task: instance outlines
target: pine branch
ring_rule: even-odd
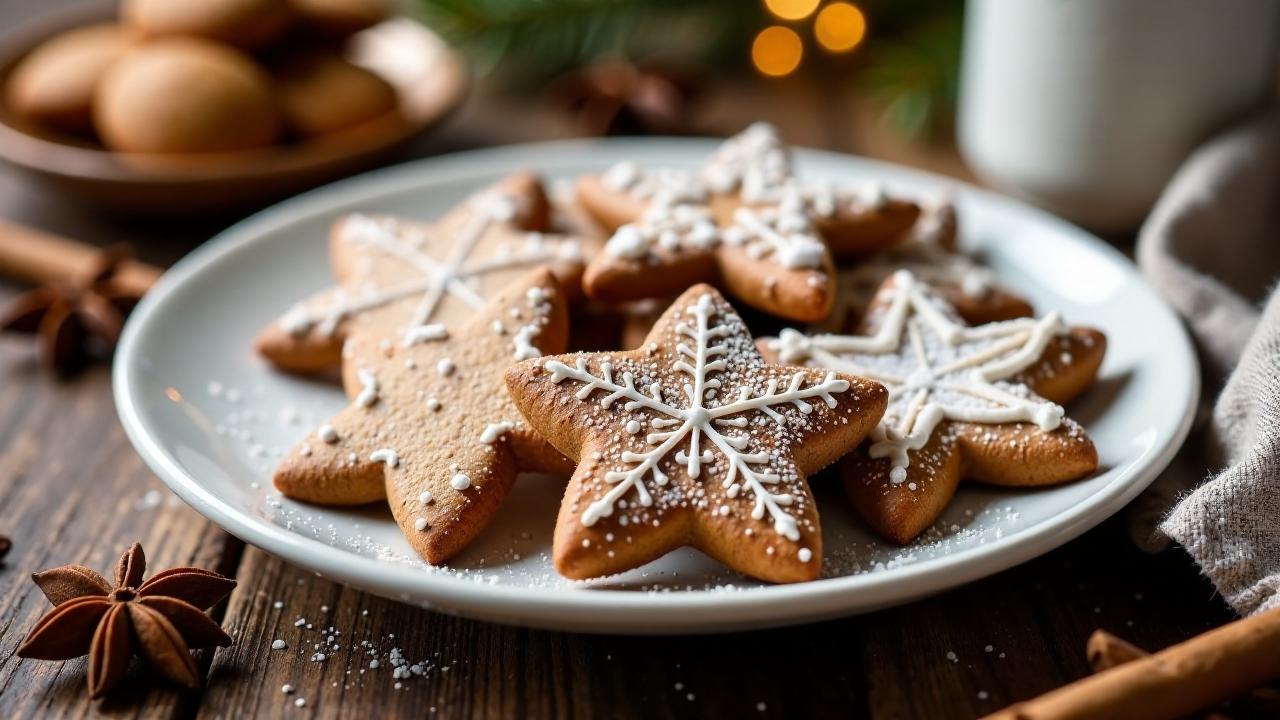
[[[469,53],[482,73],[500,67],[525,80],[541,79],[604,56],[620,56],[637,60],[651,55],[676,56],[703,61],[722,53],[727,46],[740,50],[762,19],[761,4],[716,0],[416,0],[424,20],[447,39]]]

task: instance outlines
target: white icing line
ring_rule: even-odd
[[[379,383],[375,375],[370,370],[363,368],[357,368],[357,378],[361,385],[361,389],[354,401],[356,405],[362,408],[368,408],[378,401]]]
[[[746,413],[761,413],[783,427],[786,418],[774,408],[780,405],[792,405],[803,414],[813,412],[809,400],[820,399],[831,408],[837,404],[832,394],[848,391],[850,384],[829,372],[823,382],[804,388],[804,373],[795,372],[785,389],[779,390],[777,380],[769,380],[766,391],[755,397],[744,383],[735,402],[707,408],[708,392],[721,388],[721,380],[711,374],[727,372],[729,349],[724,340],[731,332],[726,326],[709,322],[717,313],[710,295],[703,295],[684,311],[697,319],[694,328],[680,322],[675,332],[691,341],[677,344],[678,359],[671,369],[689,376],[691,383],[684,386],[687,408],[677,408],[664,401],[655,382],[650,396],[638,391],[632,372],[624,372],[620,383],[615,380],[611,362],[601,362],[599,376],[588,371],[583,357],[574,368],[554,359],[543,364],[554,384],[570,379],[584,385],[575,395],[584,402],[597,390],[608,393],[597,402],[605,410],[621,399],[627,412],[645,408],[660,415],[650,423],[655,430],[644,438],[652,448],[645,452],[622,451],[620,458],[630,469],[606,471],[603,479],[612,486],[603,496],[590,503],[580,517],[587,527],[612,514],[625,496],[634,492],[638,505],[648,508],[654,501],[644,479],[651,474],[655,487],[667,486],[669,479],[659,465],[680,443],[689,440],[689,451],[679,450],[673,458],[684,467],[689,478],[698,478],[716,456],[710,448],[699,449],[704,437],[729,464],[721,485],[735,498],[743,488],[753,495],[752,518],[771,517],[776,532],[794,541],[800,539],[797,520],[784,509],[795,501],[789,493],[774,493],[768,488],[783,481],[780,475],[757,466],[767,465],[775,458],[770,452],[745,452],[752,435],[746,434],[723,435],[715,426],[741,428],[747,425],[730,416]],[[634,419],[626,421],[630,432]]]
[[[480,435],[480,442],[483,444],[492,444],[516,427],[517,423],[513,421],[505,420],[494,423],[488,423]]]
[[[393,469],[399,466],[400,460],[395,450],[388,448],[381,448],[373,451],[368,458],[374,462],[380,462],[389,468]]]
[[[1022,318],[967,328],[946,315],[909,271],[895,273],[890,304],[880,319],[881,325],[873,336],[803,335],[789,328],[768,344],[784,363],[804,363],[869,377],[888,385],[891,407],[871,434],[870,457],[891,459],[890,481],[896,484],[906,481],[911,451],[919,451],[926,445],[939,424],[945,420],[992,424],[1031,422],[1048,432],[1060,426],[1065,413],[1059,405],[1034,397],[1019,397],[993,383],[1009,380],[1037,362],[1053,338],[1067,329],[1058,312],[1039,319]],[[931,333],[942,348],[955,348],[956,359],[934,368],[923,332]],[[876,357],[898,357],[892,371],[872,366]]]

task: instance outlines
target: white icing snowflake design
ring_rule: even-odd
[[[617,375],[618,362],[603,361],[596,376],[581,357],[574,368],[557,360],[548,361],[543,365],[553,383],[572,381],[583,384],[575,397],[587,402],[596,392],[599,406],[607,410],[619,402],[630,416],[618,417],[628,435],[636,435],[643,431],[641,417],[648,425],[643,453],[624,449],[618,457],[623,465],[606,472],[603,479],[611,487],[582,512],[582,524],[590,527],[630,496],[643,508],[654,504],[654,490],[668,485],[670,479],[660,466],[670,455],[692,480],[723,470],[721,485],[730,499],[746,491],[754,501],[752,518],[763,519],[767,513],[777,533],[795,542],[800,538],[796,519],[786,510],[795,502],[791,493],[777,491],[787,480],[776,469],[781,458],[775,453],[760,449],[749,426],[785,428],[798,420],[795,413],[779,411],[794,408],[802,419],[815,411],[812,402],[822,402],[832,409],[838,404],[833,394],[848,391],[851,384],[829,371],[822,382],[805,387],[805,373],[795,372],[784,387],[776,378],[753,387],[750,370],[734,362],[733,331],[723,322],[713,322],[718,312],[710,294],[702,295],[684,310],[693,320],[675,325],[679,340],[671,372],[686,379],[680,389],[666,388],[635,365]],[[732,383],[737,388],[736,397],[726,402],[720,399],[721,391]]]
[[[356,293],[345,291],[335,300],[315,306],[298,304],[279,321],[288,333],[299,335],[315,330],[329,336],[343,320],[414,296],[422,296],[403,332],[403,344],[407,347],[418,343],[448,339],[448,330],[443,324],[431,322],[443,298],[450,295],[475,310],[482,309],[487,301],[470,284],[480,277],[493,272],[537,267],[548,263],[577,260],[581,255],[581,248],[576,240],[528,232],[521,246],[488,258],[471,258],[477,245],[493,224],[510,222],[517,213],[516,201],[510,196],[497,192],[489,192],[470,199],[468,219],[450,245],[451,251],[445,260],[437,260],[423,250],[433,238],[422,226],[401,223],[394,218],[353,215],[345,219],[345,230],[353,246],[369,249],[400,261],[420,277],[389,287],[370,286]]]
[[[1040,319],[1024,318],[970,327],[955,321],[944,306],[911,274],[901,270],[894,275],[890,305],[880,313],[877,333],[869,336],[820,335],[806,336],[794,330],[784,330],[770,345],[782,362],[799,363],[867,377],[886,385],[890,394],[888,409],[871,436],[870,457],[891,459],[890,481],[896,484],[905,481],[910,452],[923,448],[940,422],[948,420],[993,424],[1029,421],[1048,432],[1060,426],[1065,412],[1061,406],[1032,395],[1025,385],[1008,381],[1038,361],[1051,339],[1067,329],[1056,311]]]
[[[767,258],[788,269],[820,269],[827,250],[817,237],[813,218],[832,216],[843,205],[872,211],[888,201],[881,187],[872,183],[854,191],[821,183],[802,183],[793,176],[788,152],[770,124],[758,123],[724,142],[697,175],[670,169],[641,170],[633,163],[619,163],[603,175],[604,186],[650,201],[640,219],[619,228],[605,246],[606,254],[635,261],[646,258],[654,249],[704,251],[722,244],[744,247],[754,259]],[[711,195],[738,195],[743,202],[725,227],[718,227],[707,206]]]

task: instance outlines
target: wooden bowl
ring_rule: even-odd
[[[357,171],[383,160],[441,121],[462,102],[470,82],[464,60],[428,28],[404,17],[375,26],[352,38],[347,58],[386,78],[399,91],[400,110],[355,127],[318,138],[247,151],[182,155],[153,155],[112,152],[93,141],[38,128],[16,117],[6,106],[0,92],[0,157],[52,186],[100,208],[116,213],[173,215],[234,210],[263,204]],[[41,41],[59,32],[114,17],[114,5],[93,5],[54,16],[21,28],[0,41],[0,88],[18,61]]]

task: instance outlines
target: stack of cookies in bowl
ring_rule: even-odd
[[[551,550],[556,570],[569,579],[587,579],[624,572],[686,545],[694,547],[736,571],[770,583],[817,580],[824,561],[819,507],[808,478],[831,465],[845,498],[870,529],[890,542],[907,544],[935,522],[964,480],[1019,488],[1069,482],[1094,473],[1099,457],[1086,432],[1062,408],[1093,382],[1106,348],[1105,337],[1003,289],[992,272],[956,249],[963,221],[946,199],[903,197],[876,183],[819,183],[800,176],[772,127],[757,124],[724,142],[696,171],[623,163],[577,179],[566,209],[551,201],[537,176],[523,171],[475,194],[435,222],[356,214],[337,220],[328,241],[335,286],[288,308],[258,336],[257,351],[284,373],[339,373],[350,404],[299,442],[275,469],[275,486],[290,498],[329,506],[386,502],[412,547],[429,563],[445,563],[481,534],[521,472],[536,471],[566,477]],[[581,219],[565,229],[562,216]]]

